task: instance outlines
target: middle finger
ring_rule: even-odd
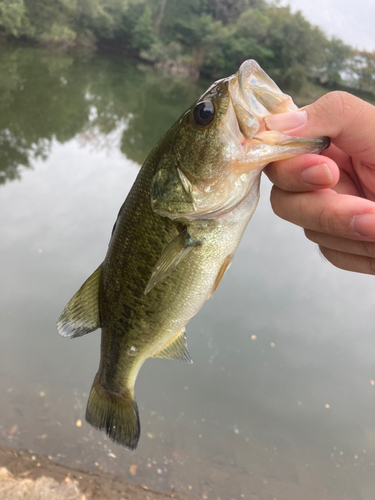
[[[355,240],[340,237],[318,232],[313,230],[305,229],[305,234],[308,239],[322,247],[328,248],[328,249],[361,256],[375,258],[375,242],[371,241]]]
[[[282,218],[304,228],[345,238],[357,240],[375,241],[375,202],[358,197],[345,194],[339,194],[331,189],[327,189],[306,193],[291,193],[274,186],[271,192],[271,202],[274,212]]]

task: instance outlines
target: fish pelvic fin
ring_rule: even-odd
[[[208,297],[209,298],[211,297],[218,287],[225,273],[229,268],[232,262],[234,255],[230,255],[225,258],[225,259],[219,271],[212,289]]]
[[[112,441],[130,450],[136,449],[140,435],[140,424],[138,408],[133,391],[129,390],[123,394],[112,393],[104,389],[98,382],[98,376],[97,374],[92,386],[89,397],[85,417],[87,422],[95,428],[99,430],[104,430]]]
[[[80,337],[101,327],[99,304],[99,296],[100,282],[102,271],[102,263],[96,270],[84,283],[72,298],[66,306],[59,319],[57,325],[57,329],[60,335],[64,337],[73,338]]]

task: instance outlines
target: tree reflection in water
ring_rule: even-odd
[[[113,54],[67,53],[53,52],[22,47],[2,48],[0,52],[0,184],[20,178],[23,169],[32,167],[33,159],[48,157],[54,139],[62,144],[76,137],[80,144],[102,149],[113,145],[113,141],[118,142],[122,152],[130,159],[141,164],[153,146],[177,118],[197,97],[206,85],[162,74],[150,67],[140,66]]]

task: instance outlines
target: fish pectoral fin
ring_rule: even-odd
[[[80,337],[101,327],[99,304],[99,295],[100,281],[102,270],[102,263],[92,275],[88,278],[66,306],[59,319],[57,324],[57,328],[60,335],[71,338]]]
[[[225,273],[229,268],[232,262],[234,255],[230,255],[225,258],[225,259],[222,265],[216,278],[215,282],[209,295],[208,298],[210,298],[214,292],[215,292],[221,281]]]
[[[165,279],[188,254],[196,247],[201,246],[201,242],[192,238],[189,234],[187,228],[186,228],[170,242],[163,251],[160,257],[154,267],[149,281],[144,292],[145,295],[156,285]]]
[[[154,357],[164,358],[169,359],[176,359],[186,361],[191,364],[193,363],[190,355],[188,351],[186,337],[185,332],[185,328],[181,329],[163,349],[153,356]]]

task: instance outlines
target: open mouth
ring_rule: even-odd
[[[257,115],[258,119],[262,119],[266,116],[270,114],[280,113],[298,110],[297,106],[293,102],[291,97],[283,93],[275,83],[262,69],[256,61],[252,60],[248,60],[243,63],[239,69],[238,74],[239,89],[241,96],[251,109]]]
[[[266,130],[264,123],[264,118],[272,114],[291,112],[298,110],[291,97],[283,93],[275,83],[262,69],[255,60],[246,60],[241,66],[237,74],[237,78],[231,80],[229,90],[240,129],[243,136],[255,146],[261,144],[270,146],[267,156],[267,163],[280,159],[306,153],[318,153],[325,149],[329,146],[329,138],[324,138],[309,139],[298,137],[289,136],[274,130]],[[272,154],[273,146],[274,157]]]

